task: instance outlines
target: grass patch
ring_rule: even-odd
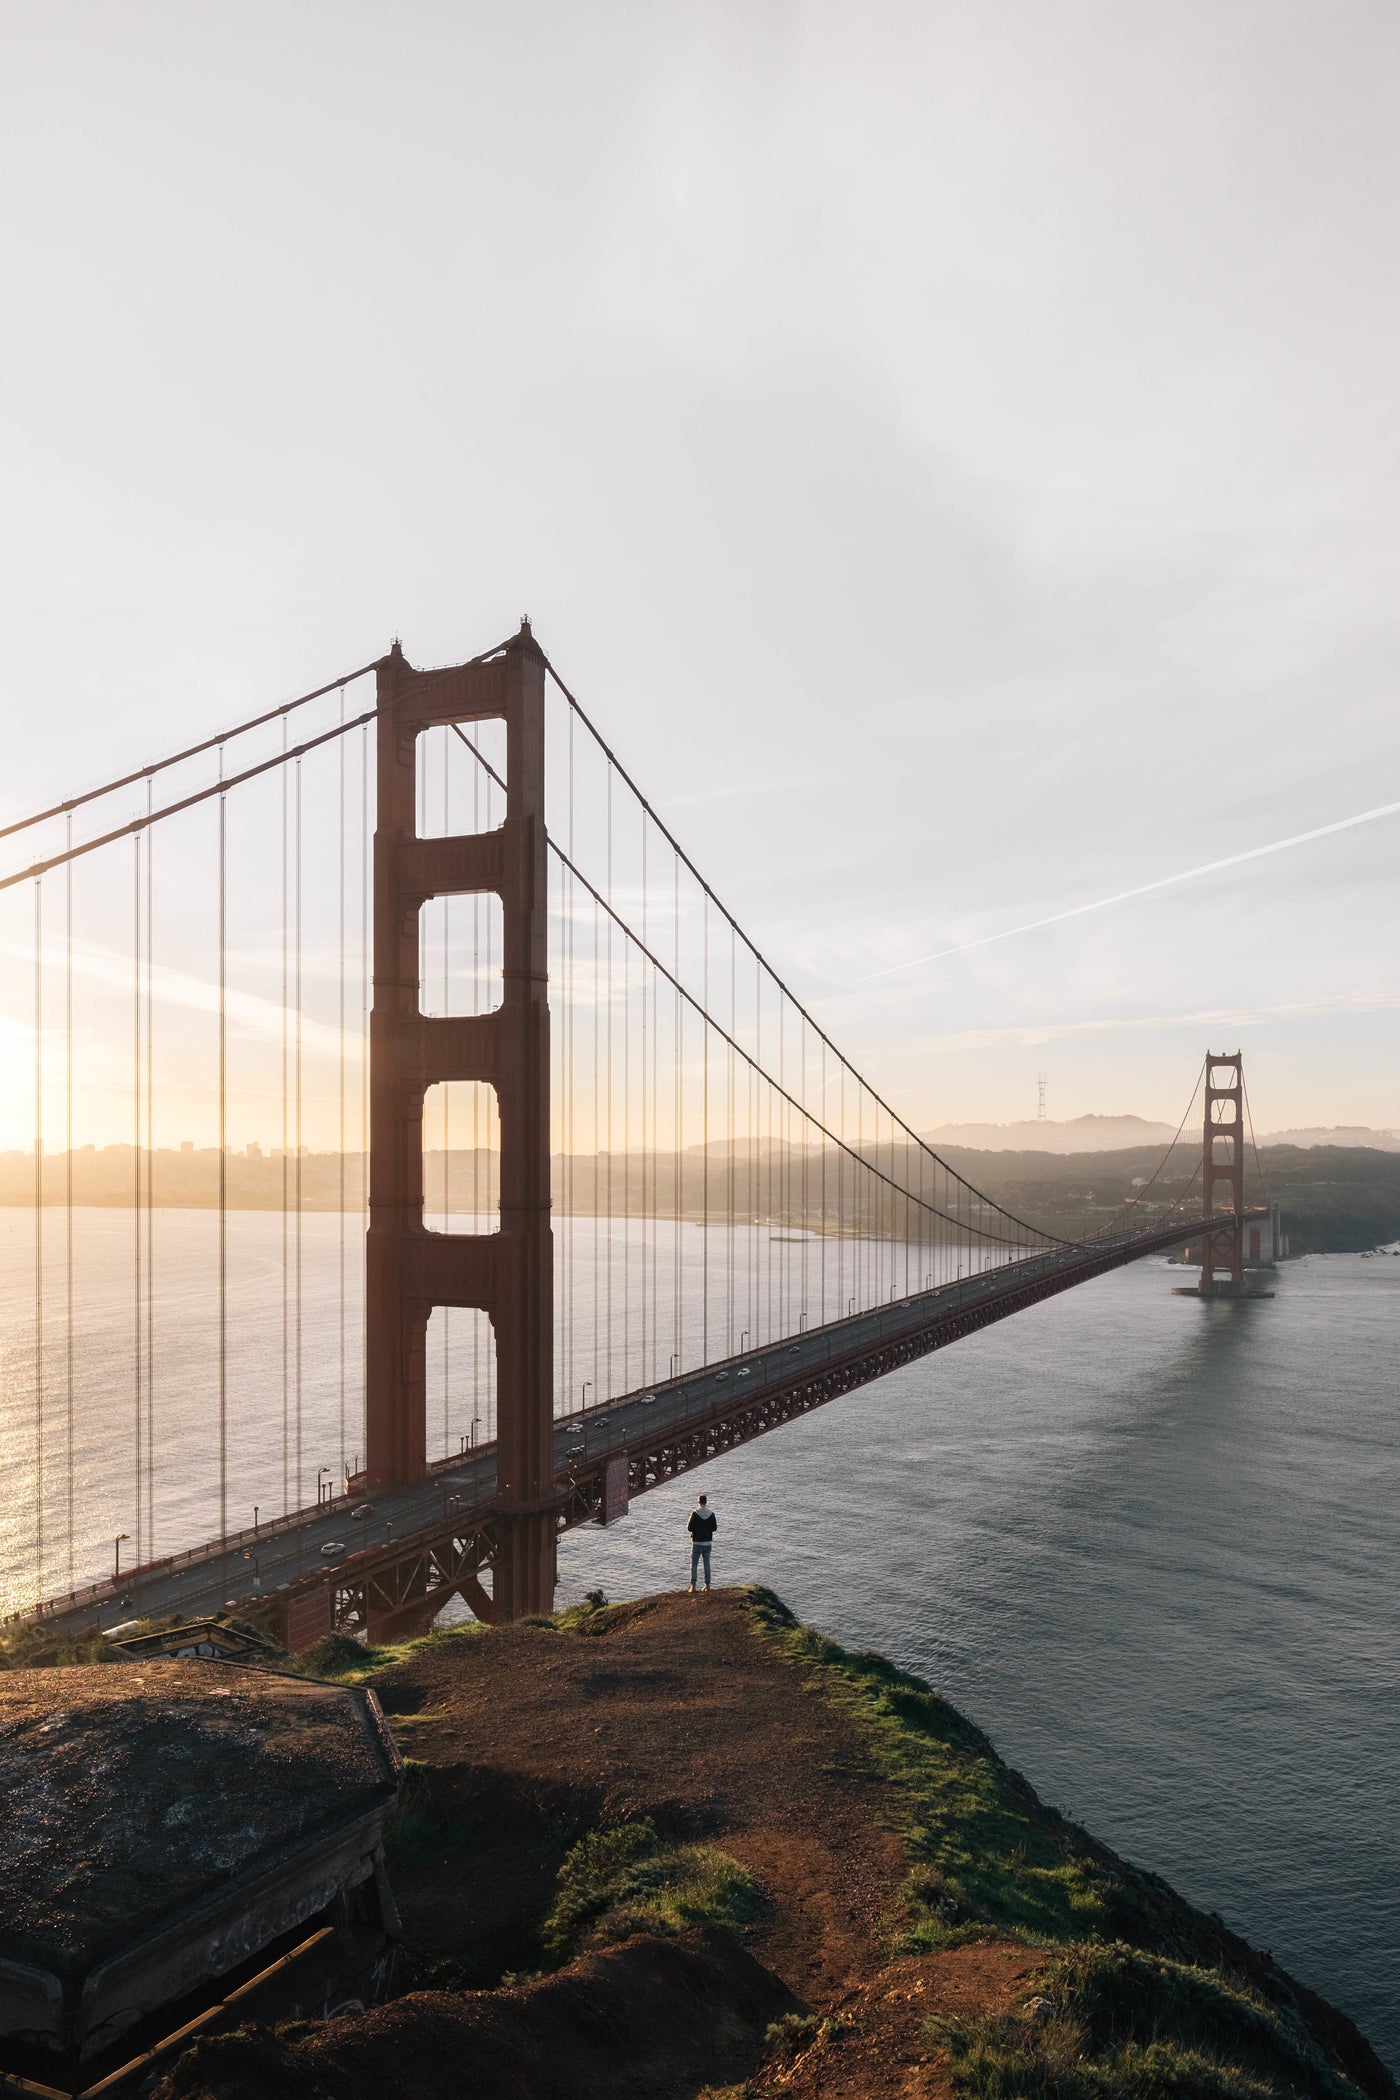
[[[950,2051],[954,2091],[961,2100],[1177,2100],[1295,2100],[1359,2100],[1358,2089],[1325,2062],[1301,2028],[1240,1983],[1227,1981],[1220,1973],[1115,1944],[1076,1946],[1051,1960],[1029,2005],[980,2023],[946,2023],[937,2037]]]
[[[914,1861],[896,1940],[897,1953],[927,1951],[997,1931],[1052,1945],[1112,1931],[1114,1883],[1077,1827],[1040,1803],[1027,1784],[997,1758],[990,1741],[918,1679],[873,1652],[851,1653],[801,1624],[771,1592],[754,1587],[745,1598],[755,1624],[828,1700],[855,1723],[889,1792],[890,1821]]]
[[[817,2038],[823,2023],[817,2015],[792,2012],[769,2024],[765,2032],[764,2047],[765,2055],[779,2061],[790,2061],[805,2050]]]
[[[754,1879],[731,1857],[708,1845],[667,1845],[649,1820],[641,1819],[589,1833],[569,1850],[560,1869],[557,1896],[541,1933],[542,1946],[553,1965],[561,1965],[587,1946],[610,1943],[640,1932],[670,1936],[693,1924],[708,1922],[738,1928],[752,1915],[760,1895]]]

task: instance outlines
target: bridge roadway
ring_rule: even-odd
[[[1173,1247],[1235,1219],[1197,1214],[1185,1220],[1031,1256],[828,1324],[558,1420],[554,1432],[557,1510],[562,1527],[600,1517],[608,1461],[626,1459],[629,1497],[952,1341],[1109,1270]],[[25,1617],[72,1634],[138,1617],[201,1617],[229,1609],[286,1611],[289,1599],[311,1590],[362,1590],[373,1571],[433,1545],[457,1541],[459,1571],[489,1562],[489,1524],[497,1505],[494,1444],[435,1464],[422,1482],[373,1497],[370,1514],[356,1515],[359,1499],[345,1494],[303,1511],[50,1601]],[[461,1542],[475,1536],[487,1540],[479,1555],[462,1561]],[[439,1549],[433,1581],[451,1580]]]

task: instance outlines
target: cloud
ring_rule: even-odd
[[[1400,1012],[1400,991],[1385,994],[1342,994],[1314,999],[1276,1003],[1253,1008],[1207,1008],[1133,1016],[1102,1016],[1069,1021],[1012,1024],[1007,1026],[946,1032],[921,1038],[920,1050],[981,1049],[1008,1042],[1031,1048],[1049,1042],[1099,1034],[1140,1031],[1153,1032],[1182,1027],[1242,1028],[1278,1020],[1299,1019],[1326,1014]]]
[[[856,982],[867,983],[998,943],[1209,875],[1325,838],[1400,813],[1400,800],[1218,859],[1211,861],[1012,927],[868,973]]]
[[[231,1031],[248,1038],[281,1044],[284,1023],[291,1032],[298,1026],[295,1011],[261,995],[230,986],[223,996]],[[156,964],[152,971],[152,996],[155,1006],[217,1016],[221,1003],[218,983],[166,965]],[[72,952],[74,976],[122,992],[129,1000],[133,984],[132,957],[95,944],[75,939]],[[340,1033],[303,1012],[300,1018],[302,1051],[339,1057]],[[32,962],[32,949],[0,938],[0,954],[25,962]],[[347,1047],[353,1046],[357,1031],[347,1029]]]

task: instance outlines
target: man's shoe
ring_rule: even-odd
[[[689,1586],[687,1594],[693,1595],[696,1593],[694,1584]]]

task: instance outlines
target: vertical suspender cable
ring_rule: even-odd
[[[302,881],[303,834],[302,759],[295,760],[294,801],[295,827],[294,954],[295,976],[295,1089],[294,1106],[295,1175],[294,1374],[295,1424],[295,1491],[299,1508],[303,1499],[303,1213],[304,1184],[303,1151],[303,904]]]
[[[133,1268],[134,1307],[133,1314],[135,1561],[138,1566],[144,1562],[142,1472],[144,1445],[143,1255],[144,1251],[141,1210],[143,1180],[141,1162],[142,1116],[141,1065],[142,1014],[142,953],[141,834],[136,834],[133,840]]]
[[[472,1192],[473,1232],[480,1232],[479,1155],[479,1089],[474,1088],[472,1094]],[[480,892],[474,892],[472,900],[473,928],[472,1011],[475,1015],[481,1011],[480,932]],[[479,1313],[473,1318],[472,1435],[475,1441],[475,1425],[481,1413],[481,1317]],[[480,768],[473,767],[473,830],[480,831]]]
[[[606,1135],[607,1141],[605,1246],[607,1263],[606,1291],[607,1368],[610,1394],[616,1389],[614,1379],[613,1272],[613,1123],[614,1083],[613,916],[612,762],[609,758],[606,773],[606,871],[609,912],[607,923],[607,1006]]]
[[[709,1327],[709,965],[708,896],[702,892],[703,953],[702,974],[702,1328],[702,1364],[709,1361],[708,1331]]]
[[[145,1029],[146,1087],[145,1214],[146,1246],[145,1279],[146,1295],[145,1322],[146,1365],[145,1370],[146,1424],[145,1473],[146,1497],[145,1541],[147,1558],[155,1557],[154,1510],[154,1218],[153,1183],[155,1150],[154,1139],[153,1022],[154,1003],[153,972],[154,919],[153,914],[153,869],[154,825],[147,830],[146,850]],[[153,807],[153,778],[147,777],[148,819]]]
[[[370,903],[369,758],[369,724],[361,729],[361,854],[360,887],[361,1062],[360,1164],[360,1207],[367,1229],[369,1196],[369,1037],[370,1013],[369,915]],[[363,1376],[361,1406],[363,1416]]]
[[[281,1379],[282,1489],[283,1515],[291,1509],[290,1468],[290,1413],[291,1315],[289,1288],[290,1254],[289,1198],[290,1194],[289,1127],[290,1022],[288,957],[289,951],[289,785],[285,758],[280,774],[281,788],[281,1270]],[[283,752],[287,750],[287,729],[283,722]]]
[[[218,1371],[219,1416],[219,1537],[227,1537],[227,1259],[228,1241],[227,1174],[227,878],[226,793],[218,797],[218,1115],[219,1185],[218,1255],[219,1265],[219,1348]],[[224,753],[220,745],[220,777],[222,778]]]
[[[338,1404],[338,1464],[341,1481],[345,1478],[346,1436],[346,1248],[345,1244],[346,1198],[346,883],[345,742],[343,737],[337,741],[338,765],[338,972],[338,1204],[337,1208],[339,1385]],[[339,722],[344,722],[344,687],[339,688]]]
[[[75,1459],[74,1454],[74,1295],[73,1063],[73,869],[70,861],[65,870],[65,1294],[66,1378],[66,1582],[70,1591],[74,1586]],[[72,811],[68,814],[66,844],[72,845]]]
[[[673,1280],[674,1324],[676,1370],[682,1369],[683,1328],[682,1277],[682,1239],[684,1151],[683,1130],[684,1103],[683,1094],[683,1076],[682,1003],[679,988],[679,856],[673,852],[673,977],[676,982],[673,994],[674,1086],[673,1130],[675,1154]]]
[[[632,942],[625,929],[621,949],[623,979],[622,1028],[622,1101],[623,1119],[622,1142],[623,1171],[622,1304],[623,1345],[623,1389],[630,1389],[633,1384],[631,1350],[633,1323],[632,1261],[633,1245],[632,1225],[633,1219],[632,1101],[631,1092],[633,1069],[631,1034],[631,988]]]
[[[36,1596],[41,1600],[44,1594],[43,1562],[44,1548],[44,1368],[43,1099],[44,1064],[43,1051],[43,977],[42,880],[35,879],[34,892],[34,1280],[35,1514],[35,1566]]]
[[[646,1322],[646,1212],[650,1211],[646,1198],[646,1049],[646,984],[646,959],[643,954],[640,975],[642,982],[642,1381],[646,1376],[646,1336],[650,1335]],[[642,947],[646,947],[646,811],[642,811]]]
[[[450,1307],[442,1308],[442,1378],[443,1454],[448,1456],[450,1440]],[[442,1087],[443,1113],[443,1231],[450,1232],[450,1084]],[[444,1016],[450,1011],[450,978],[449,935],[450,899],[444,896],[443,906],[442,987]],[[443,796],[443,836],[450,836],[450,729],[445,725],[442,730]]]
[[[732,1042],[737,1039],[737,972],[734,934],[731,927],[731,1007],[729,1025],[731,1044],[727,1052],[728,1126],[728,1279],[727,1290],[729,1319],[728,1334],[728,1350],[734,1354],[734,1327],[738,1324],[737,1297],[739,1254],[737,1239],[739,1211],[738,1184],[738,1123],[739,1113],[738,1070]]]
[[[589,1198],[589,1208],[594,1253],[590,1313],[593,1341],[592,1356],[595,1397],[610,1393],[610,1388],[600,1383],[601,1358],[600,1353],[601,1323],[599,1315],[599,1262],[599,1158],[601,1146],[600,1108],[600,1016],[599,1012],[600,924],[599,904],[595,893],[593,903],[592,976],[590,990],[593,1023],[592,1044],[592,1176]]]
[[[564,1266],[564,1402],[566,1410],[573,1406],[575,1315],[575,1250],[576,1216],[574,1092],[575,1078],[575,1010],[573,901],[571,877],[561,868],[560,898],[561,908],[560,944],[565,1006],[561,1065],[562,1071],[560,1138],[563,1150]],[[575,859],[575,719],[570,709],[567,726],[567,834],[569,859]],[[594,1388],[595,1402],[605,1396]]]

